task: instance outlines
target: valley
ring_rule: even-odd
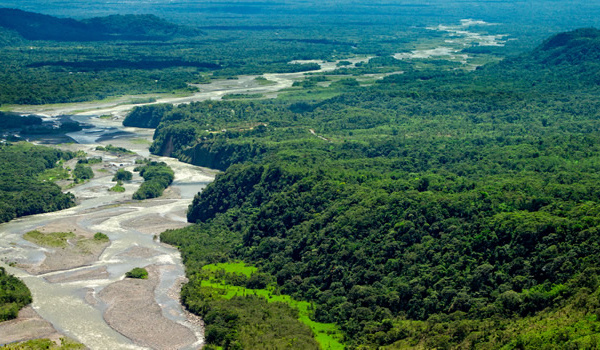
[[[0,181],[0,263],[3,281],[0,291],[0,316],[10,319],[20,307],[20,317],[0,323],[0,342],[9,349],[25,340],[42,349],[48,338],[65,348],[242,349],[494,349],[595,348],[600,340],[598,258],[600,124],[597,120],[600,30],[579,26],[597,26],[592,5],[573,6],[538,0],[516,8],[512,2],[487,3],[474,7],[432,1],[427,6],[403,2],[368,3],[328,1],[310,11],[302,1],[283,5],[233,1],[214,6],[199,2],[185,6],[155,0],[139,6],[160,16],[139,14],[123,3],[110,10],[93,1],[74,20],[1,9],[0,96],[3,139],[0,151],[4,164]],[[37,23],[38,27],[2,22],[6,13]],[[22,7],[52,9],[52,1]],[[78,29],[66,37],[59,36],[63,28]],[[552,24],[543,19],[554,13]]]
[[[31,290],[34,298],[33,309],[52,325],[60,333],[94,348],[102,349],[175,346],[182,348],[195,348],[202,340],[202,328],[193,317],[188,318],[177,301],[176,290],[184,277],[179,255],[175,250],[159,243],[154,237],[166,229],[186,226],[185,210],[192,195],[214,179],[214,172],[166,160],[177,172],[176,180],[168,192],[162,198],[138,203],[131,200],[131,195],[140,182],[138,177],[125,185],[125,192],[117,193],[108,191],[115,183],[111,181],[114,163],[131,169],[136,158],[147,156],[147,144],[136,141],[150,137],[147,131],[128,128],[126,137],[109,141],[138,152],[128,156],[111,156],[101,151],[95,151],[96,145],[103,144],[94,141],[121,128],[120,123],[93,118],[100,122],[94,126],[101,132],[94,132],[90,140],[91,130],[70,134],[78,143],[59,147],[85,152],[91,157],[103,157],[103,162],[95,166],[96,176],[88,182],[70,189],[77,199],[78,205],[68,210],[23,218],[2,225],[2,254],[6,269],[23,279]],[[23,240],[23,234],[34,230],[46,232],[72,232],[79,237],[89,237],[100,231],[108,236],[111,242],[98,250],[70,252],[64,248],[40,246]],[[136,266],[151,267],[151,284],[138,291],[135,298],[125,296],[121,292],[116,298],[106,299],[100,292],[108,287],[114,289],[126,282],[120,281],[125,273]],[[0,342],[22,340],[39,335],[35,328],[21,335],[22,339],[10,338],[12,326],[0,325]],[[162,336],[151,325],[170,330]],[[133,311],[136,303],[144,306],[145,312]],[[115,308],[126,314],[112,316]],[[133,329],[123,329],[126,324],[138,325]],[[132,324],[132,315],[137,315],[140,319]]]

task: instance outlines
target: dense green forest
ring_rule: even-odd
[[[148,15],[113,15],[75,20],[10,9],[0,9],[0,104],[37,104],[86,101],[131,94],[190,94],[203,88],[187,84],[205,83],[213,79],[233,78],[238,75],[311,71],[319,68],[315,63],[289,64],[293,60],[333,60],[351,57],[377,55],[385,58],[397,52],[408,52],[422,44],[427,45],[440,40],[442,33],[426,26],[439,24],[440,18],[429,13],[415,26],[414,18],[409,14],[397,16],[352,12],[348,18],[327,17],[328,21],[323,21],[323,14],[308,14],[294,11],[287,17],[223,17],[201,16],[197,18],[177,17],[177,23],[184,22],[190,25],[173,24],[175,21]],[[521,51],[532,35],[525,32],[519,41],[508,41],[506,47],[474,47],[471,54],[474,60],[497,60],[503,53]],[[480,28],[491,34],[501,33],[507,27],[490,27]],[[448,23],[459,23],[460,17],[454,15],[442,19]],[[390,67],[367,67],[372,71],[389,71]]]
[[[494,25],[461,26],[465,31],[474,28],[484,36],[506,35],[504,45],[490,46],[472,42],[456,48],[470,55],[469,61],[488,61],[523,51],[550,33],[586,25],[594,25],[600,11],[596,4],[577,0],[566,2],[532,0],[519,7],[511,1],[493,2],[458,3],[436,0],[424,4],[321,1],[317,7],[306,1],[279,3],[237,1],[180,3],[160,0],[137,4],[113,2],[110,7],[99,1],[76,1],[68,9],[41,1],[3,1],[3,6],[29,10],[27,11],[0,7],[0,104],[37,104],[86,101],[131,94],[190,94],[198,89],[187,84],[207,82],[212,78],[230,78],[241,75],[314,70],[314,65],[290,65],[291,60],[331,60],[374,55],[386,60],[393,54],[427,46],[434,49],[446,34],[436,26],[459,25],[461,20],[483,18]],[[578,11],[572,11],[574,3],[579,3]]]
[[[17,278],[7,273],[3,267],[0,267],[0,322],[16,318],[20,309],[24,306],[32,302],[32,297],[30,292],[24,283]]]
[[[293,91],[273,101],[206,102],[187,105],[143,107],[131,113],[128,124],[157,128],[152,152],[226,170],[193,201],[187,218],[198,225],[161,234],[162,241],[179,246],[191,281],[182,297],[184,304],[203,315],[225,309],[230,318],[244,314],[217,304],[199,269],[208,264],[241,260],[256,266],[277,291],[314,304],[313,320],[337,323],[344,332],[348,348],[452,348],[594,348],[598,341],[598,286],[599,179],[598,67],[594,58],[598,53],[598,30],[583,29],[551,37],[532,52],[469,72],[412,67],[366,86],[350,84],[311,88],[316,94],[334,93],[332,99],[305,98]],[[227,341],[214,342],[230,349],[241,336],[239,327]],[[224,320],[207,319],[207,328]]]
[[[180,36],[198,36],[200,31],[170,23],[153,15],[115,15],[104,17],[96,17],[80,21],[61,18],[9,8],[0,8],[0,26],[16,32],[25,39],[32,40],[79,41],[132,40],[166,40]]]
[[[0,222],[5,222],[17,217],[28,215],[49,212],[69,208],[75,204],[74,197],[71,193],[63,193],[60,187],[44,178],[44,172],[57,167],[60,161],[72,159],[76,154],[26,143],[2,143],[0,147],[0,162],[3,166],[0,170]]]
[[[301,43],[290,41],[277,41],[272,29],[267,32],[249,30],[237,31],[213,30],[210,37],[198,29],[177,25],[154,16],[146,15],[115,15],[82,20],[65,19],[17,10],[0,9],[0,104],[38,104],[89,101],[130,94],[162,93],[189,94],[199,89],[187,84],[209,82],[209,76],[227,78],[242,74],[261,74],[267,72],[299,72],[319,69],[317,64],[288,64],[291,60],[302,59],[328,58],[341,47],[337,44]],[[349,52],[351,47],[345,44],[342,51]]]

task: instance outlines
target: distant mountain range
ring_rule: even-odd
[[[169,40],[176,37],[188,37],[200,35],[202,31],[192,28],[178,25],[171,23],[153,15],[114,15],[92,18],[79,21],[67,18],[60,18],[16,9],[0,8],[0,27],[14,31],[24,38],[30,40],[77,41],[139,40]]]

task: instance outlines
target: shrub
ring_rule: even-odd
[[[89,166],[85,166],[81,164],[77,164],[74,170],[74,178],[77,180],[86,180],[91,179],[95,176],[92,170]]]
[[[132,179],[132,173],[129,171],[122,169],[118,169],[116,173],[112,179],[112,181],[128,181]]]
[[[107,235],[100,232],[97,232],[94,236],[94,240],[97,241],[103,242],[107,242],[109,241],[109,237]]]
[[[132,271],[127,272],[125,276],[128,278],[147,279],[148,277],[148,273],[146,269],[144,268],[139,268],[137,267],[131,270]]]

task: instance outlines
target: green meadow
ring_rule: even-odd
[[[338,326],[332,323],[321,323],[311,320],[312,307],[309,302],[296,300],[287,295],[280,295],[272,284],[264,289],[251,289],[226,283],[221,279],[217,277],[217,273],[234,274],[243,275],[248,278],[258,271],[256,267],[248,265],[242,262],[235,262],[231,263],[222,263],[206,265],[201,269],[209,273],[208,279],[202,281],[202,287],[206,287],[222,291],[221,297],[224,299],[230,299],[236,296],[244,296],[253,295],[261,297],[265,299],[269,302],[282,302],[299,311],[299,320],[311,328],[317,341],[322,349],[328,350],[345,349],[341,341],[342,337],[342,333]]]

